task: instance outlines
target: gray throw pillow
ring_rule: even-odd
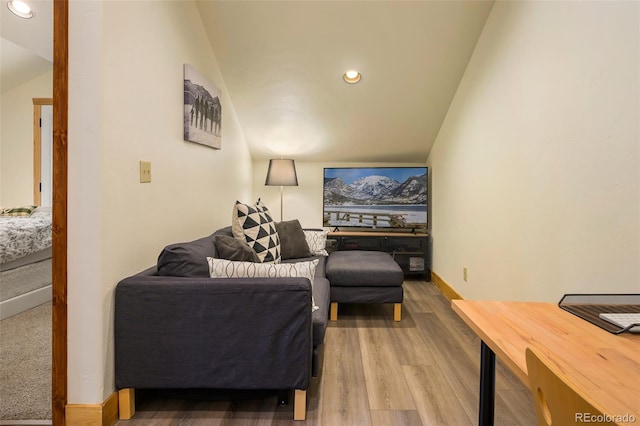
[[[298,220],[294,220],[286,221],[276,223],[276,229],[280,239],[281,251],[281,256],[283,260],[289,259],[304,258],[313,256],[306,240],[305,234]]]
[[[209,267],[207,261],[207,257],[215,256],[216,251],[212,235],[189,242],[177,243],[166,246],[158,257],[157,267],[158,271],[158,275],[165,276],[196,277],[209,277]]]
[[[260,262],[259,258],[252,248],[245,242],[230,236],[222,235],[217,235],[214,241],[217,253],[219,258],[228,260],[237,261]]]

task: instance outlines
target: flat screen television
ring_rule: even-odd
[[[342,167],[340,168],[324,168],[323,199],[323,226],[348,228],[352,227],[365,228],[393,228],[411,231],[427,229],[427,202],[428,196],[427,185],[428,167]]]

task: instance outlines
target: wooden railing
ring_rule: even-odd
[[[373,226],[377,226],[381,223],[388,223],[393,227],[407,227],[408,225],[405,221],[403,214],[381,213],[361,211],[328,210],[327,210],[325,209],[323,219],[324,226],[333,226],[329,223],[346,222],[345,227],[354,220],[356,220],[358,224],[369,223]]]

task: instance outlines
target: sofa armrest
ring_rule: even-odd
[[[307,278],[199,278],[152,276],[139,275],[124,279],[115,289],[115,368],[117,388],[206,388],[239,389],[307,389],[311,374],[312,335],[311,284]]]

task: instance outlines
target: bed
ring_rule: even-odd
[[[52,295],[51,288],[51,208],[40,207],[27,217],[8,217],[0,216],[0,320],[9,317],[51,300]]]

